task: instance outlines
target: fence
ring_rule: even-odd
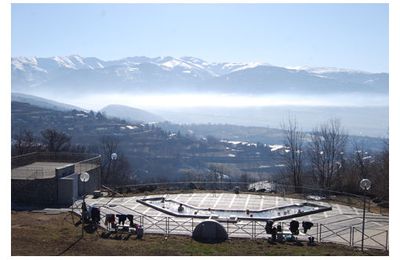
[[[59,152],[35,152],[31,153],[12,157],[11,162],[11,169],[18,167],[30,164],[34,162],[46,161],[53,162],[69,162],[73,163],[78,162],[84,160],[93,159],[91,158],[100,156],[97,154],[85,154],[79,153]]]
[[[204,220],[196,218],[178,218],[167,216],[149,216],[129,208],[122,205],[102,205],[101,216],[102,219],[101,224],[103,228],[106,228],[104,224],[105,215],[108,213],[117,214],[132,214],[135,222],[141,225],[147,233],[161,234],[166,236],[173,235],[186,235],[191,236],[196,226]],[[306,240],[310,236],[315,237],[317,242],[330,242],[347,245],[353,247],[361,247],[361,231],[359,227],[355,226],[342,226],[333,224],[331,225],[314,223],[314,226],[305,234],[297,238]],[[223,221],[220,222],[226,230],[229,237],[245,238],[252,239],[261,239],[269,237],[265,231],[265,222],[256,220],[248,220],[235,222]],[[389,231],[377,229],[365,229],[364,247],[369,248],[389,251]],[[281,221],[276,223],[281,225],[283,230],[287,230],[289,226],[288,222]],[[79,207],[75,207],[77,214],[80,214]]]
[[[86,172],[96,168],[100,166],[101,164],[101,157],[99,154],[98,156],[75,163],[75,172],[78,173]]]
[[[50,170],[42,167],[26,167],[24,168],[16,170],[18,171],[13,171],[12,174],[12,179],[24,179],[28,180],[41,179],[45,178],[46,176],[50,176],[55,174],[54,170]]]
[[[66,153],[58,153],[36,152],[29,154],[18,156],[12,158],[12,179],[27,179],[31,180],[36,179],[51,178],[55,176],[55,168],[48,167],[44,167],[36,166],[37,167],[30,166],[20,167],[22,166],[36,162],[70,162],[74,165],[74,169],[76,173],[80,173],[89,171],[100,167],[101,163],[101,156],[99,155],[86,154]],[[88,159],[86,158],[91,157]]]

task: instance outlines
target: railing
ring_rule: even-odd
[[[54,176],[54,169],[53,171],[45,170],[45,168],[41,167],[24,167],[26,168],[18,169],[19,170],[13,172],[12,177],[12,179],[25,179],[29,180],[40,179],[45,178],[45,177],[53,174]]]
[[[96,168],[100,167],[101,163],[101,155],[86,154],[68,153],[62,152],[58,153],[40,152],[35,152],[27,154],[18,156],[12,158],[12,169],[22,166],[41,161],[56,162],[60,161],[63,162],[70,162],[74,165],[76,173],[80,173],[89,171]],[[15,179],[40,179],[48,177],[55,177],[55,170],[47,167],[21,167],[13,171],[12,178]],[[88,159],[88,157],[92,157]]]
[[[319,224],[319,232],[318,236],[317,241],[321,242],[325,240],[329,241],[334,239],[336,243],[343,244],[347,244],[350,246],[353,244],[351,243],[352,237],[352,226],[348,227],[346,226],[333,228],[323,224]],[[346,232],[349,231],[349,233]]]
[[[37,155],[38,153],[36,152],[32,152],[34,153],[30,153],[17,156],[12,157],[11,162],[11,167],[12,169],[18,167],[25,165],[30,164],[36,161]]]
[[[98,156],[92,158],[77,162],[76,164],[75,162],[75,172],[80,173],[89,171],[98,167],[101,165],[101,157],[100,155],[96,155]]]
[[[99,207],[102,208],[102,227],[105,228],[104,221],[106,213],[119,214],[132,214],[135,221],[141,225],[146,233],[162,234],[166,236],[173,235],[191,235],[196,226],[204,220],[196,218],[178,218],[167,216],[149,216],[120,204],[110,207],[110,205],[104,204]],[[361,247],[361,232],[359,226],[341,226],[334,223],[330,224],[324,224],[315,223],[308,233],[298,237],[305,239],[310,236],[315,237],[317,242],[330,242],[347,245],[353,247]],[[256,220],[232,222],[226,221],[220,221],[226,230],[229,237],[236,237],[254,239],[260,239],[269,237],[265,232],[265,222]],[[389,231],[381,229],[372,229],[369,228],[365,230],[364,248],[378,249],[388,251],[389,249]],[[276,223],[282,226],[282,230],[288,230],[289,223],[281,221]],[[80,214],[79,210],[75,213]]]
[[[35,152],[13,157],[11,159],[11,168],[14,168],[30,164],[34,162],[40,161],[61,162],[68,162],[73,163],[87,160],[91,160],[95,158],[100,158],[98,154],[73,153],[67,152]]]
[[[381,249],[382,248],[388,251],[388,247],[389,231],[387,230],[373,229],[369,229],[365,231],[364,236],[364,246],[367,244],[372,244],[377,248]],[[362,233],[361,229],[357,227],[352,227],[352,234],[351,238],[352,238],[351,242],[353,247],[361,247]]]

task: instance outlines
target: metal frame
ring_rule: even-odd
[[[372,235],[368,235],[364,233],[364,238],[354,241],[354,235],[357,230],[360,233],[362,233],[362,230],[360,230],[356,227],[352,227],[352,244],[354,247],[358,247],[356,244],[363,241],[362,240],[364,240],[364,241],[371,240],[377,244],[381,246],[387,251],[388,251],[388,244],[389,230],[378,230],[378,233]],[[385,234],[386,236],[386,240],[385,244],[383,244],[373,238],[383,234]],[[365,243],[364,246],[365,248]]]
[[[123,206],[117,207],[110,207],[107,205],[102,205],[98,207],[109,210],[115,214],[123,214],[130,211],[133,216],[134,220],[138,221],[146,233],[164,234],[165,236],[191,234],[197,224],[201,223],[201,219],[191,217],[185,218],[175,218],[168,216],[149,216]],[[306,234],[316,238],[317,242],[332,242],[347,245],[353,247],[361,247],[357,244],[362,240],[355,240],[355,234],[362,232],[355,226],[341,226],[333,228],[325,224],[313,223],[316,225]],[[268,237],[264,229],[263,221],[255,220],[244,220],[236,223],[228,222],[220,222],[226,229],[229,237],[238,237],[254,239],[258,239],[263,238],[263,234]],[[365,241],[372,241],[374,244],[368,243],[363,247],[368,248],[389,250],[389,230],[372,229],[379,232],[372,235],[366,235]],[[376,240],[376,236],[386,234],[385,242],[383,243]],[[100,226],[105,228],[104,224],[105,214],[102,210]],[[278,223],[284,228],[290,224],[280,221]],[[72,209],[73,212],[79,215],[81,211]]]

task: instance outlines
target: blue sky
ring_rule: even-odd
[[[48,57],[58,55],[78,54],[82,56],[94,56],[106,60],[123,58],[129,56],[172,56],[176,57],[192,56],[211,61],[259,61],[281,66],[326,66],[350,68],[374,72],[388,72],[388,4],[207,4],[45,4],[12,4],[12,56],[31,56]]]

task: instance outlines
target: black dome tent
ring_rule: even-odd
[[[208,243],[217,243],[222,242],[228,239],[228,235],[224,227],[218,222],[214,220],[209,219],[202,222],[196,226],[192,234],[192,238],[197,241],[199,242]]]

